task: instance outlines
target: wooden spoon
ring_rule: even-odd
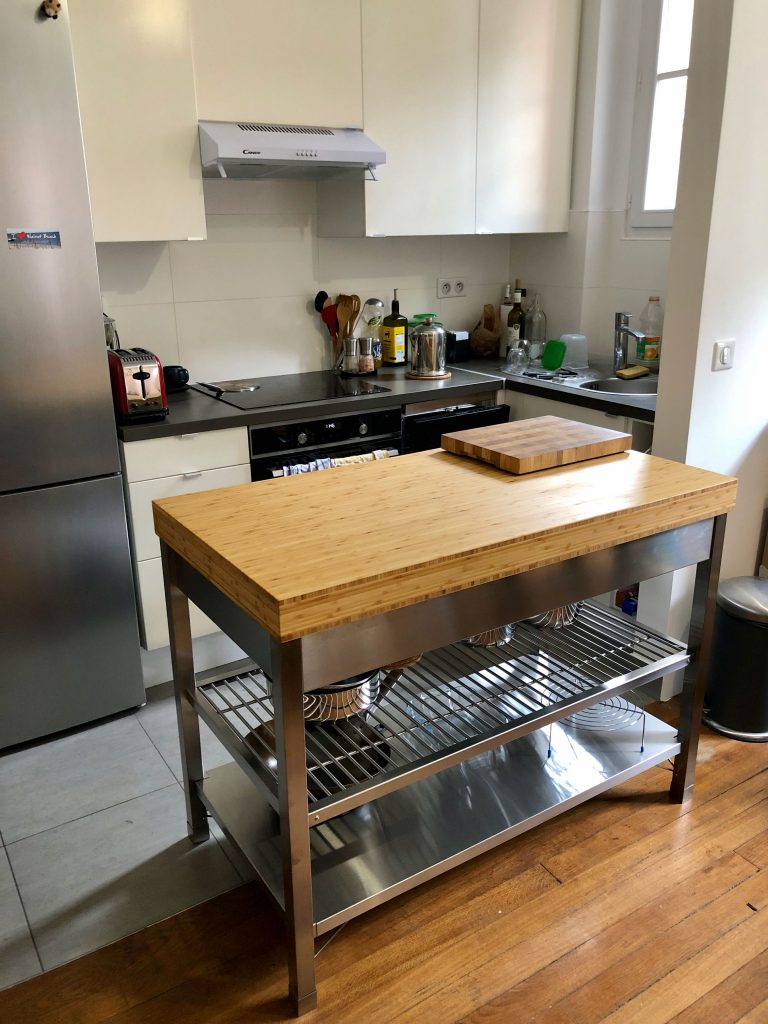
[[[354,332],[360,312],[361,302],[359,295],[353,295],[349,297],[351,301],[352,312],[350,320],[350,333]]]
[[[338,322],[338,334],[339,344],[337,347],[335,363],[338,361],[339,351],[343,352],[343,340],[348,336],[350,329],[350,322],[352,314],[352,308],[350,296],[340,294],[337,298],[337,303],[336,307]]]

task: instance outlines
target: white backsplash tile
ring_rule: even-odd
[[[179,354],[176,328],[175,309],[172,302],[143,305],[111,305],[108,311],[115,319],[121,345],[126,348],[144,347],[156,354],[164,365],[179,364]]]
[[[176,304],[180,362],[189,369],[191,380],[213,381],[234,378],[310,371],[330,367],[331,355],[330,337],[308,297],[287,297],[279,299],[264,298],[218,301],[180,302]]]
[[[570,216],[569,231],[565,233],[538,235],[511,235],[510,256],[510,280],[521,278],[525,287],[535,280],[540,288],[546,285],[561,287],[583,287],[584,263],[587,234],[587,214],[573,211]]]
[[[648,289],[591,287],[584,290],[582,310],[582,331],[589,340],[590,354],[600,353],[604,359],[612,359],[614,314],[621,311],[631,313],[633,317],[630,325],[640,331],[639,316],[648,299]],[[630,341],[629,354],[630,362],[635,358],[634,345]]]
[[[471,331],[481,319],[483,307],[487,303],[498,304],[503,292],[503,282],[498,281],[490,285],[469,285],[464,295],[460,297],[433,299],[429,310],[435,310],[446,329],[467,330]]]
[[[670,242],[668,238],[625,237],[625,211],[613,212],[593,212],[589,214],[584,281],[585,287],[637,288],[655,294],[663,292],[666,287]]]
[[[539,286],[538,282],[532,282],[529,291],[541,293],[542,307],[547,317],[547,334],[549,338],[558,338],[564,333],[581,333],[583,291],[579,288],[565,288],[546,285]]]
[[[315,182],[263,181],[244,181],[208,179],[203,182],[206,217],[213,215],[244,215],[269,214],[275,211],[301,211],[315,213],[317,189]]]
[[[204,242],[172,242],[170,246],[173,287],[176,302],[312,295],[315,291],[314,250],[310,214],[295,211],[291,213],[241,217],[217,216],[209,218],[209,239]]]
[[[484,235],[480,236],[452,236],[440,238],[440,252],[439,277],[463,278],[467,285],[491,284],[496,286],[498,282],[506,282],[508,270],[510,241],[508,235]]]
[[[209,238],[202,242],[104,244],[97,246],[105,310],[116,317],[123,344],[148,346],[166,362],[181,362],[197,380],[303,371],[330,367],[330,338],[311,304],[316,291],[356,293],[362,298],[379,297],[389,310],[393,289],[398,287],[402,313],[436,312],[446,327],[472,330],[486,303],[498,303],[505,282],[521,276],[529,294],[540,291],[551,337],[579,329],[587,335],[592,353],[610,357],[613,312],[625,308],[638,315],[651,291],[664,295],[669,240],[623,238],[623,212],[573,211],[568,234],[547,235],[356,238],[318,238],[315,229],[317,187],[313,183],[208,181],[204,184]],[[464,276],[468,289],[462,298],[438,299],[437,278]]]
[[[319,286],[330,292],[341,290],[348,291],[350,276],[356,281],[367,283],[363,291],[375,295],[385,289],[394,287],[431,289],[434,295],[440,266],[440,239],[431,236],[409,238],[399,237],[373,238],[318,238],[317,274]],[[366,298],[360,291],[361,300]]]
[[[112,307],[118,306],[170,302],[174,299],[171,280],[168,243],[102,243],[96,246],[101,291],[104,310],[111,314]]]

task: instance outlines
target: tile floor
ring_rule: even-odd
[[[187,838],[174,703],[166,688],[156,687],[145,708],[0,757],[0,990],[45,971],[239,885],[248,874],[239,856],[212,822],[212,840],[194,847]],[[202,725],[204,766],[214,768],[231,759],[216,738]]]

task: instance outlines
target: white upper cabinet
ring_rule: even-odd
[[[581,0],[480,0],[480,15],[477,148],[477,202],[476,229],[478,233],[554,232],[567,230],[570,201],[571,162]]]
[[[567,231],[580,11],[580,0],[362,0],[364,129],[386,151],[388,161],[377,169],[378,181],[358,185],[330,182],[318,187],[318,232],[322,235],[436,235]]]
[[[478,27],[478,0],[362,0],[364,127],[372,139],[386,151],[387,162],[376,170],[378,181],[365,183],[366,233],[370,235],[424,235],[473,233],[475,229],[475,139],[477,123]]]
[[[198,114],[199,120],[246,121],[328,127],[363,127],[360,28],[360,0],[216,0],[191,0],[192,35]]]
[[[70,0],[68,5],[95,238],[97,242],[181,239],[206,236],[187,0]]]

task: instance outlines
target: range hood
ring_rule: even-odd
[[[203,176],[240,179],[279,178],[321,180],[355,177],[361,179],[368,171],[373,178],[375,166],[386,162],[386,154],[359,129],[317,128],[242,122],[236,123],[209,121],[200,121],[199,132]]]

